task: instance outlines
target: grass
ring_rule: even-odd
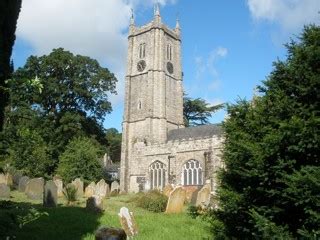
[[[84,208],[85,204],[85,199],[81,199],[75,206],[66,206],[66,202],[62,199],[59,199],[59,203],[61,202],[57,208],[43,208],[40,201],[30,200],[26,198],[24,194],[16,191],[12,191],[12,196],[10,200],[23,207],[33,207],[41,211],[47,212],[50,216],[42,216],[38,219],[26,225],[16,233],[17,239],[40,240],[46,240],[57,239],[61,240],[66,239],[70,240],[75,239],[93,240],[95,230],[101,226],[121,227],[118,215],[119,209],[124,206],[128,207],[134,214],[139,230],[139,234],[133,239],[140,240],[169,240],[178,239],[203,240],[212,238],[207,224],[199,219],[193,219],[184,213],[178,214],[173,214],[155,213],[136,207],[130,199],[134,196],[130,195],[122,195],[105,199],[105,210],[103,214],[95,214],[88,211]]]

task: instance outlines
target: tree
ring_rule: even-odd
[[[0,3],[0,131],[2,131],[4,122],[4,116],[5,108],[8,102],[8,92],[6,91],[7,87],[6,84],[6,80],[10,78],[13,70],[13,66],[10,60],[15,39],[15,34],[17,21],[21,7],[22,0],[2,0]]]
[[[295,238],[318,239],[320,235],[320,200],[319,196],[320,188],[320,161],[319,156],[320,140],[320,27],[311,25],[306,27],[298,40],[286,45],[288,52],[287,60],[274,62],[274,69],[263,85],[259,87],[261,96],[255,98],[254,102],[240,100],[237,104],[228,106],[229,119],[224,123],[226,141],[223,157],[225,168],[220,174],[221,185],[218,190],[219,207],[215,212],[215,224],[214,228],[216,238],[263,239],[290,239]]]
[[[107,144],[107,150],[112,161],[115,162],[120,162],[121,156],[121,150],[122,134],[118,132],[118,130],[114,128],[111,128],[106,130],[106,139],[108,143]]]
[[[70,182],[76,178],[81,178],[87,182],[98,181],[102,176],[102,164],[99,160],[100,155],[102,155],[99,148],[93,140],[88,138],[83,137],[73,139],[67,146],[65,151],[60,157],[59,165],[57,170],[57,174],[61,176],[66,182]]]
[[[193,99],[186,96],[184,96],[183,111],[184,118],[184,122],[186,127],[193,126],[208,124],[209,123],[209,119],[212,115],[212,113],[213,113],[222,108],[223,108],[224,104],[220,104],[212,106],[207,102],[203,99],[199,98]]]

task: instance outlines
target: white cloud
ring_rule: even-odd
[[[294,31],[301,28],[303,25],[311,23],[320,23],[320,17],[319,13],[320,7],[320,0],[247,0],[248,6],[253,18],[256,20],[264,20],[280,24],[283,31]]]
[[[118,96],[112,96],[111,100],[114,105],[123,101],[124,83],[124,79],[126,63],[127,43],[127,30],[130,20],[131,10],[143,5],[147,8],[151,8],[156,0],[23,0],[22,7],[17,28],[17,37],[29,43],[33,49],[33,54],[39,55],[48,54],[54,48],[62,47],[74,53],[89,56],[98,60],[102,66],[106,66],[115,73],[119,81],[117,86]],[[162,0],[158,2],[162,5],[175,3],[175,0]]]

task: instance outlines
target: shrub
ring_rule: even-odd
[[[86,180],[86,182],[97,181],[102,178],[102,166],[98,159],[99,149],[96,144],[92,139],[84,137],[73,139],[67,146],[65,151],[59,158],[59,163],[57,171],[57,174],[61,176],[66,182],[70,182],[76,178],[81,178]]]
[[[157,190],[152,190],[142,195],[136,199],[137,206],[148,210],[154,212],[163,212],[165,211],[168,199],[168,197],[164,195]]]
[[[63,194],[67,201],[67,205],[70,205],[74,203],[77,199],[77,190],[75,186],[70,184],[66,186],[63,191]]]

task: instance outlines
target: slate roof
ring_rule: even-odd
[[[208,125],[204,125],[193,127],[183,128],[171,130],[168,132],[168,136],[167,141],[181,140],[185,139],[186,140],[190,138],[194,139],[205,138],[211,137],[215,135],[222,135],[223,131],[221,125],[217,124],[212,124]]]

